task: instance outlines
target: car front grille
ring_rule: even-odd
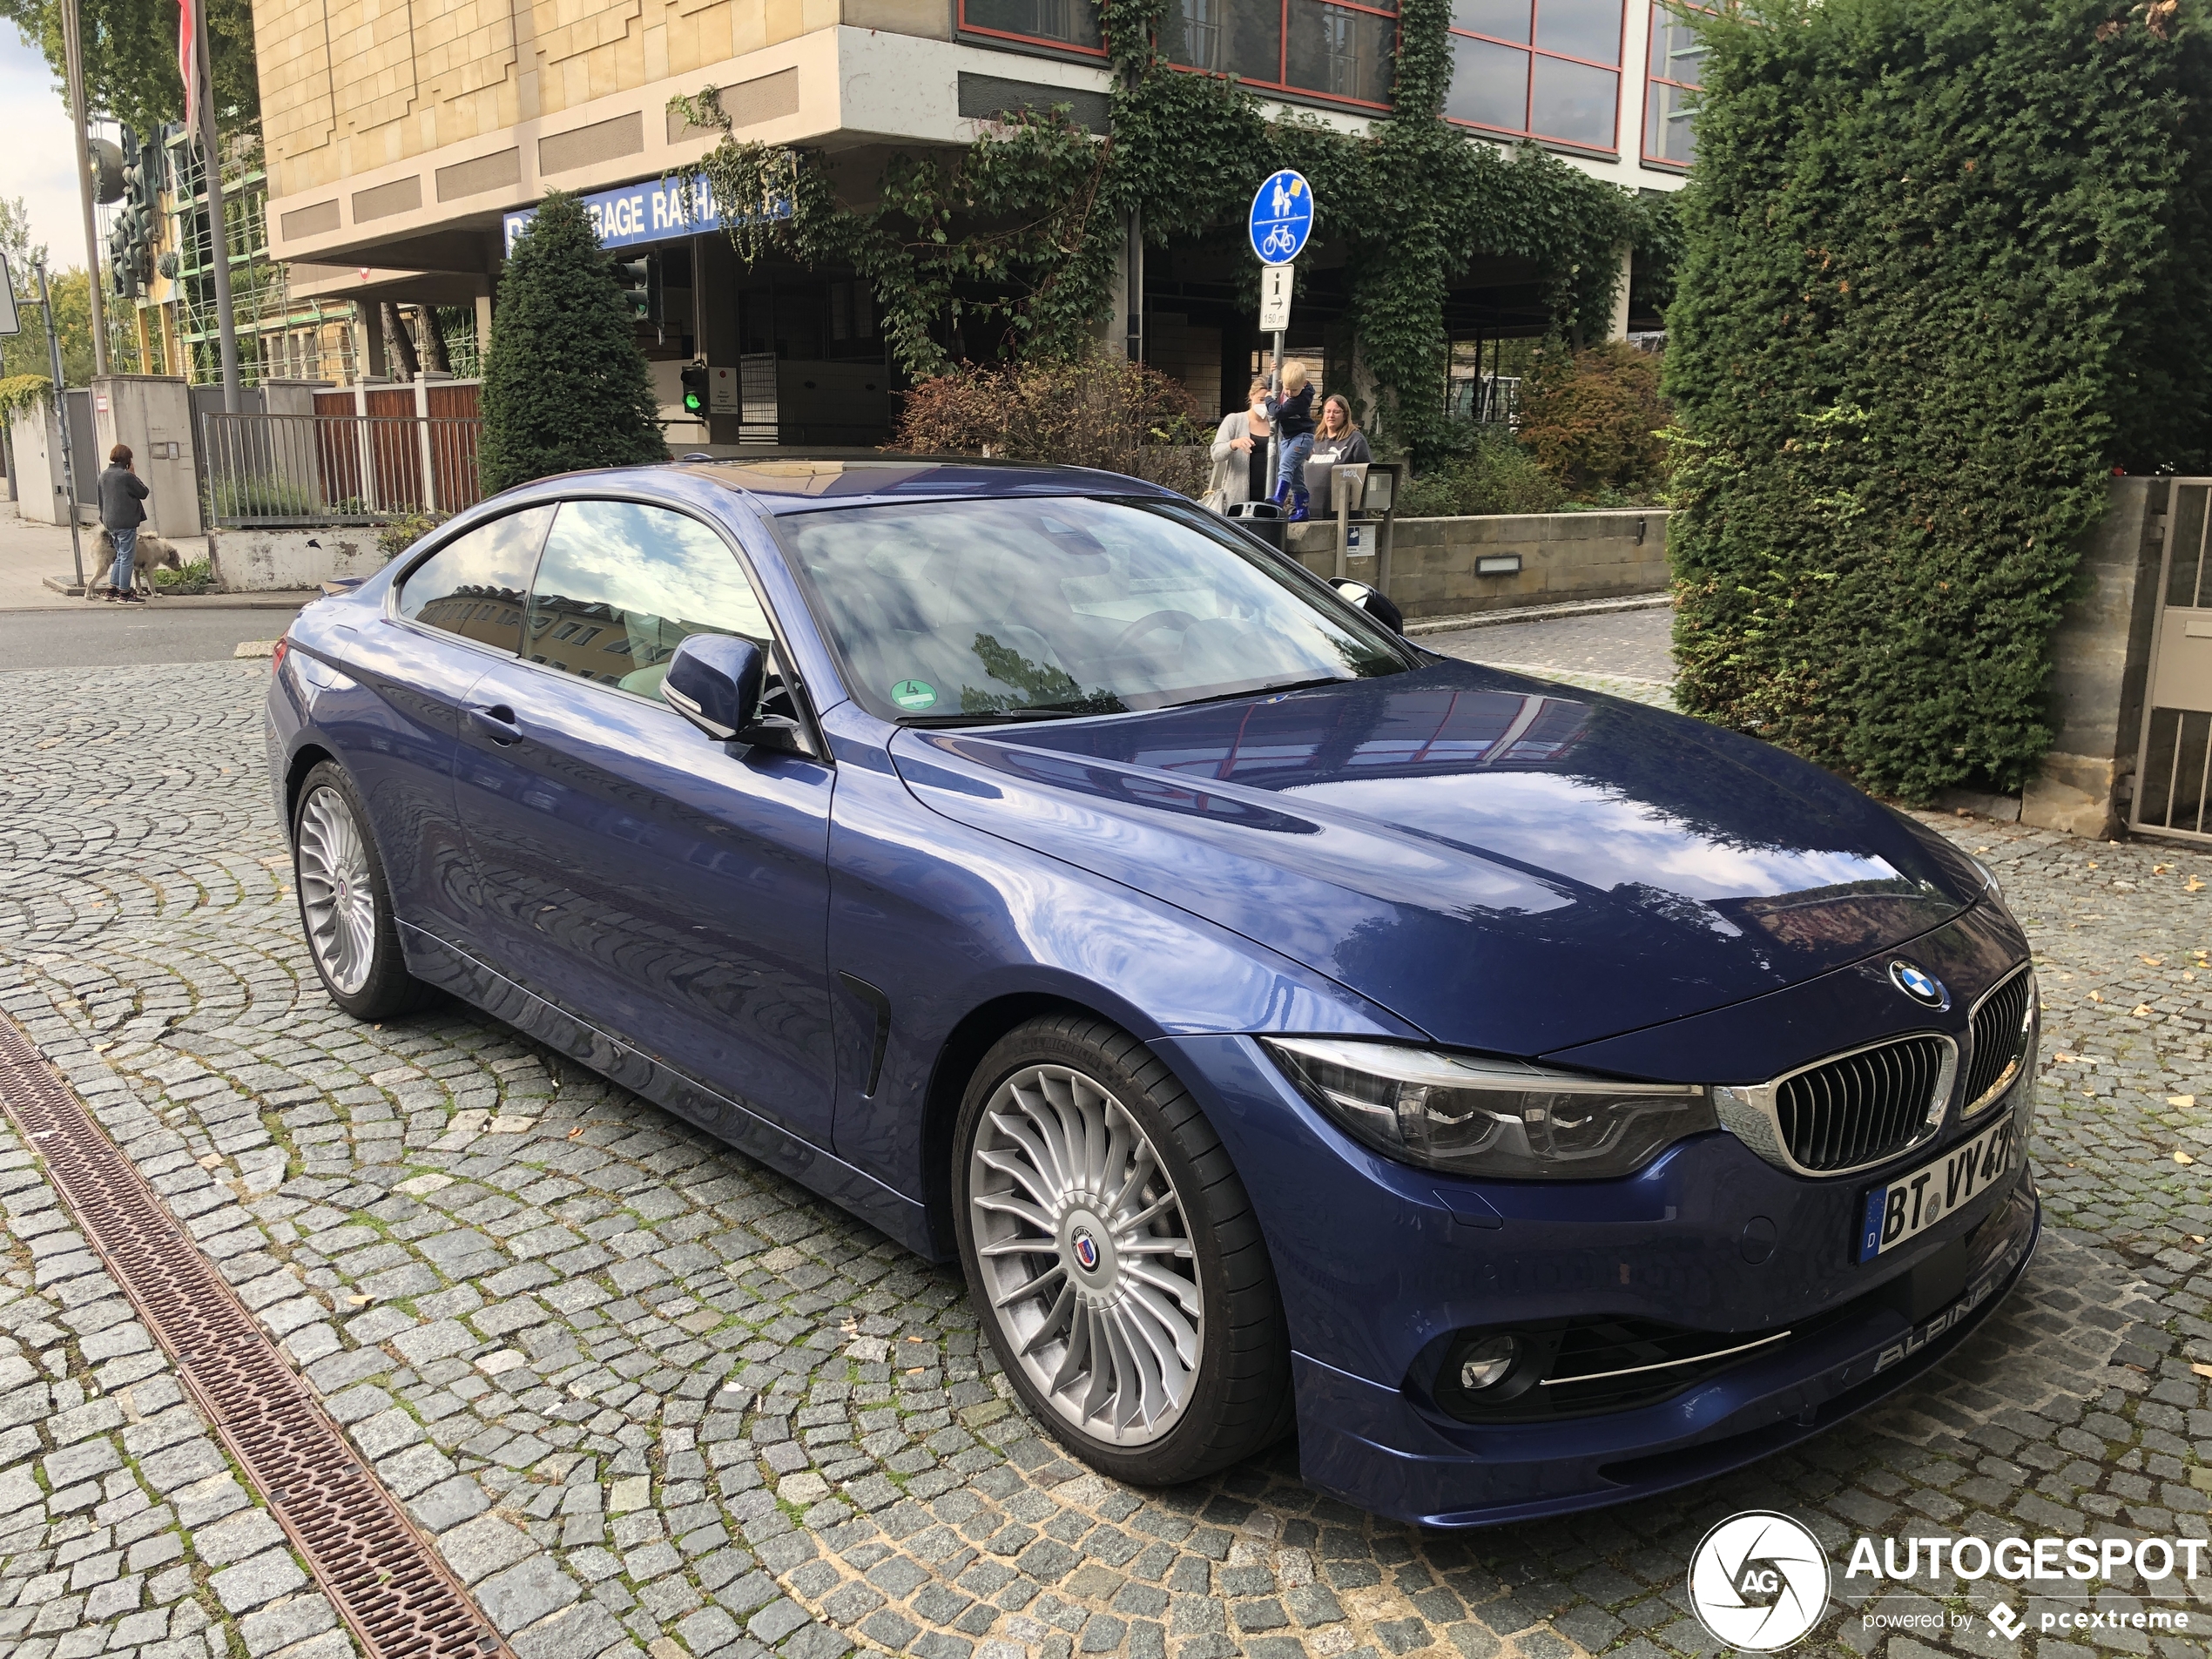
[[[1949,1070],[1953,1051],[1947,1039],[1925,1034],[1883,1043],[1828,1061],[1784,1080],[1775,1093],[1776,1122],[1791,1157],[1804,1170],[1821,1172],[1841,1171],[1871,1163],[1905,1149],[1931,1131],[1931,1109]]]
[[[1970,1116],[2000,1098],[2018,1078],[2031,1035],[2031,1014],[2035,988],[2033,973],[2024,968],[1986,995],[1974,1010],[1972,1023],[1973,1054],[1965,1095],[1966,1104],[1963,1116]]]

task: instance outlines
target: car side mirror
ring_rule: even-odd
[[[739,637],[696,633],[683,639],[671,660],[661,686],[663,699],[711,738],[793,752],[808,752],[799,722],[787,717],[765,714],[760,711],[766,660],[759,644]]]
[[[1379,590],[1366,583],[1346,579],[1333,580],[1331,584],[1343,599],[1381,622],[1393,631],[1402,635],[1404,627],[1403,613],[1399,607]]]

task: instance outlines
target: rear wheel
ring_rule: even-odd
[[[1220,1142],[1189,1094],[1140,1042],[1108,1022],[1073,1014],[1030,1021],[995,1044],[969,1083],[955,1142],[957,1214],[961,1254],[974,1300],[999,1359],[1029,1411],[1079,1457],[1115,1477],[1152,1486],[1190,1480],[1244,1458],[1280,1436],[1289,1423],[1288,1345],[1277,1286],[1251,1203]]]
[[[396,930],[388,885],[365,813],[350,780],[338,765],[326,760],[314,767],[301,785],[294,811],[293,836],[295,884],[303,926],[316,972],[334,1002],[358,1019],[381,1020],[417,1007],[429,996],[429,988],[408,973]]]

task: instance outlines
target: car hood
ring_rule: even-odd
[[[1763,743],[1623,700],[1457,662],[1313,690],[1147,713],[1009,728],[897,733],[891,753],[908,787],[934,812],[1038,849],[1196,914],[1333,977],[1446,1043],[1530,1056],[1757,996],[1898,945],[1952,919],[1978,899],[1979,877],[1955,848],[1833,777]]]

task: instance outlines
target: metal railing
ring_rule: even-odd
[[[481,419],[456,417],[209,413],[203,416],[203,475],[209,523],[223,528],[367,524],[418,513],[451,513],[475,503],[482,496],[478,464]]]

